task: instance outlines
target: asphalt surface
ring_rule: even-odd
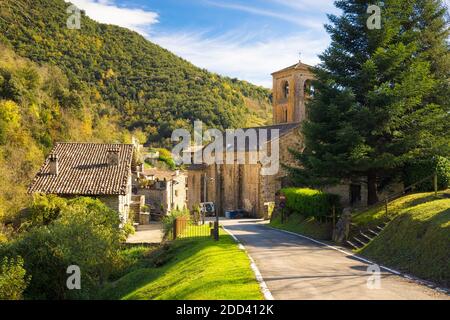
[[[449,299],[448,295],[381,269],[378,283],[376,276],[368,269],[369,265],[349,255],[291,234],[268,228],[261,220],[224,220],[220,222],[242,242],[250,255],[254,260],[274,298],[284,300],[329,300],[390,300],[394,299],[407,300],[438,299]]]
[[[126,242],[134,244],[156,244],[161,242],[163,237],[163,228],[161,222],[152,222],[148,225],[139,225],[136,230],[135,234],[129,236]]]

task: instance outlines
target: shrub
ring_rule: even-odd
[[[95,296],[96,291],[114,270],[119,258],[120,239],[123,231],[119,228],[120,220],[118,214],[99,201],[89,198],[78,198],[67,201],[67,205],[62,208],[57,218],[47,225],[32,228],[29,232],[25,233],[7,245],[7,251],[10,256],[19,255],[23,257],[25,270],[32,276],[29,285],[25,292],[25,297],[33,299],[87,299]],[[76,265],[80,267],[82,276],[81,281],[81,290],[68,290],[66,286],[67,275],[66,270],[69,265]]]
[[[438,189],[443,190],[447,189],[450,185],[450,160],[445,157],[436,157],[433,159],[418,159],[413,162],[409,163],[405,166],[404,175],[404,182],[405,186],[409,186],[423,179],[432,175],[436,172],[438,179]],[[415,186],[414,190],[420,192],[428,192],[434,190],[433,179],[431,178]]]
[[[135,234],[136,231],[132,219],[128,219],[126,223],[123,225],[122,232],[121,241],[123,242],[131,235]]]
[[[29,283],[30,277],[26,275],[26,271],[23,267],[24,263],[22,257],[12,258],[4,257],[0,262],[0,300],[21,300],[23,296],[23,293]]]
[[[177,218],[182,217],[190,217],[190,213],[188,209],[185,209],[181,210],[173,210],[166,216],[162,219],[163,229],[164,233],[164,237],[167,238],[172,230],[173,226],[173,224]]]
[[[336,208],[337,215],[340,211],[339,196],[312,189],[287,188],[280,191],[286,196],[286,209],[291,212],[297,213],[304,217],[315,217],[321,219],[331,215],[333,204]]]
[[[171,170],[175,170],[177,166],[176,165],[175,161],[173,160],[171,152],[168,150],[163,148],[159,148],[155,150],[159,152],[159,156],[158,160],[166,164]]]
[[[34,226],[47,225],[58,217],[62,209],[64,209],[67,205],[67,200],[56,196],[57,195],[52,195],[35,194],[33,197],[33,202],[31,208],[31,225]]]

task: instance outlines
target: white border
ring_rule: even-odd
[[[225,230],[238,244],[239,249],[243,250],[247,255],[251,263],[250,267],[254,273],[257,281],[260,287],[261,292],[263,293],[265,301],[266,300],[275,300],[271,293],[260,272],[255,262],[243,245],[234,234],[233,234],[223,226],[222,225],[223,230]]]

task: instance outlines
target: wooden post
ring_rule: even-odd
[[[332,210],[333,218],[332,216],[333,220],[333,230],[335,229],[336,225],[336,210],[335,205],[333,205]]]
[[[176,240],[177,236],[177,219],[178,218],[174,219],[173,226],[173,240]]]
[[[434,190],[436,199],[438,195],[438,179],[436,171],[433,178]]]

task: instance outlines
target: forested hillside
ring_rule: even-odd
[[[88,90],[111,107],[102,110],[103,115],[119,115],[122,126],[128,129],[141,128],[147,133],[150,142],[165,143],[174,128],[191,126],[194,120],[199,119],[208,125],[223,128],[246,126],[265,123],[269,118],[269,90],[240,81],[219,76],[197,67],[166,50],[148,41],[137,33],[115,26],[98,23],[82,14],[81,30],[69,30],[66,25],[68,17],[66,10],[69,5],[62,0],[0,0],[0,42],[11,47],[21,56],[26,57],[35,62],[58,66],[68,78],[68,89]]]
[[[96,99],[94,93],[86,89],[70,89],[68,80],[61,70],[54,66],[44,65],[39,66],[35,63],[20,57],[11,50],[0,46],[0,175],[1,179],[0,188],[0,223],[11,221],[30,199],[26,196],[26,188],[44,160],[44,155],[47,154],[55,141],[131,142],[131,135],[128,130],[119,128],[119,118],[108,114],[108,106]],[[133,132],[138,136],[142,136],[141,132]]]

